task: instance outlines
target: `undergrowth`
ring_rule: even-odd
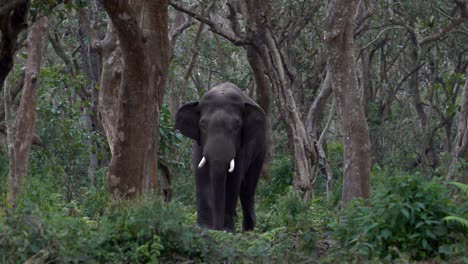
[[[268,230],[234,234],[218,231],[213,231],[199,228],[193,220],[192,212],[179,203],[165,203],[156,197],[147,197],[132,201],[114,201],[107,207],[103,216],[96,220],[91,220],[86,217],[76,217],[64,215],[46,218],[33,204],[25,205],[21,210],[6,209],[1,217],[0,248],[0,256],[4,263],[16,263],[31,260],[42,262],[65,263],[73,262],[96,263],[172,263],[189,260],[199,263],[217,263],[225,261],[229,263],[280,263],[284,260],[306,262],[314,255],[314,241],[313,228],[301,229],[300,225],[289,222],[284,226],[277,226]]]
[[[340,245],[329,258],[352,262],[360,260],[376,260],[380,262],[409,261],[433,260],[450,262],[467,260],[467,247],[468,237],[464,226],[452,221],[443,220],[450,215],[466,215],[468,208],[467,199],[456,201],[453,197],[453,192],[438,179],[429,180],[420,174],[412,175],[404,174],[381,179],[382,183],[374,192],[374,196],[367,201],[355,199],[343,212],[339,221],[330,225],[336,239],[340,241]]]

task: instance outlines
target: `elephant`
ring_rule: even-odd
[[[242,227],[244,231],[253,230],[256,222],[254,197],[265,157],[266,145],[266,116],[264,110],[250,98],[244,94],[235,84],[227,82],[218,85],[212,88],[201,97],[198,102],[188,103],[179,108],[176,114],[175,128],[179,130],[181,134],[193,140],[193,163],[195,175],[197,222],[200,226],[211,229],[235,232],[235,221],[237,201],[240,197],[243,215]]]

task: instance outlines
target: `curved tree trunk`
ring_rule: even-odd
[[[159,111],[164,93],[164,86],[167,78],[169,58],[169,45],[167,27],[167,1],[163,0],[153,1],[119,1],[101,0],[111,20],[110,33],[103,42],[102,49],[115,57],[103,57],[104,65],[101,81],[101,89],[105,88],[108,92],[103,92],[100,97],[104,125],[112,153],[108,177],[108,190],[113,194],[126,197],[132,197],[138,194],[157,188],[157,144],[159,121]],[[117,50],[111,49],[113,41],[105,42],[116,37],[118,41]],[[120,74],[118,45],[120,48],[122,65]],[[108,86],[113,82],[118,86]]]
[[[325,41],[327,50],[328,62],[327,66],[335,95],[340,109],[342,126],[342,133],[344,144],[344,177],[342,198],[342,202],[346,204],[356,197],[370,198],[370,144],[367,121],[365,117],[361,99],[362,95],[358,87],[355,65],[353,37],[353,22],[358,0],[332,0],[329,4],[325,28]]]
[[[262,61],[266,75],[276,95],[276,101],[287,127],[288,137],[292,139],[293,149],[293,156],[295,164],[294,185],[296,189],[300,189],[307,194],[311,189],[311,179],[315,174],[316,166],[315,162],[316,152],[308,138],[305,127],[300,117],[295,100],[292,93],[292,84],[287,75],[283,58],[272,33],[270,24],[271,12],[271,2],[267,0],[252,2],[246,1],[241,8],[244,18],[248,25],[246,34],[253,43],[254,47]]]
[[[267,77],[265,67],[259,54],[253,46],[246,46],[247,54],[247,58],[252,69],[253,75],[255,81],[255,85],[258,105],[259,104],[265,112],[267,117],[266,128],[266,146],[267,146],[263,168],[261,174],[263,178],[269,178],[269,165],[273,158],[273,144],[272,137],[271,114],[271,110],[272,108],[271,103],[273,100],[272,90],[271,85]]]
[[[10,158],[10,163],[13,164],[10,168],[9,177],[9,202],[12,206],[16,206],[17,199],[26,187],[29,163],[29,155],[33,139],[35,135],[36,119],[36,110],[38,102],[39,78],[43,53],[47,43],[48,29],[48,21],[47,17],[42,17],[33,24],[29,30],[27,41],[27,50],[28,56],[25,71],[25,77],[20,104],[16,114],[16,118],[11,131],[12,133],[13,154]]]
[[[456,140],[454,150],[453,159],[449,169],[446,179],[449,180],[457,180],[463,183],[468,184],[468,167],[466,166],[466,162],[468,162],[468,78],[467,78],[464,85],[462,96],[461,109],[460,113],[458,126]],[[465,162],[464,166],[458,170],[462,175],[456,175],[456,165],[461,161]]]

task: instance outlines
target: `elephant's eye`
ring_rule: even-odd
[[[239,120],[235,120],[234,126],[234,130],[237,131],[239,130],[241,125]]]
[[[205,132],[206,130],[206,122],[205,121],[201,121],[200,124],[200,128],[202,132]]]

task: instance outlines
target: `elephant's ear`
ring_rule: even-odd
[[[252,140],[262,140],[265,138],[266,128],[266,115],[262,108],[258,105],[249,103],[245,103],[244,117],[243,124],[242,136],[243,140],[242,140],[244,144]]]
[[[199,142],[200,135],[199,128],[199,124],[200,114],[198,108],[198,102],[192,102],[184,105],[177,111],[176,115],[175,128],[179,130],[183,135]]]

